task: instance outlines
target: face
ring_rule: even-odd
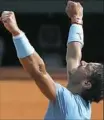
[[[75,84],[81,84],[81,82],[83,86],[88,85],[90,85],[89,88],[90,86],[91,88],[91,84],[88,82],[88,76],[90,76],[94,70],[98,70],[96,69],[102,65],[99,63],[90,63],[92,62],[88,63],[84,61],[81,61],[80,65],[78,67],[72,74],[71,78],[72,80],[71,81]]]

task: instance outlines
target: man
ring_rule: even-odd
[[[94,102],[98,102],[104,98],[103,87],[104,82],[103,71],[103,65],[99,63],[92,63],[80,62],[82,54],[81,55],[81,50],[84,44],[83,37],[83,30],[82,26],[83,22],[82,17],[83,19],[83,9],[80,3],[76,2],[68,1],[66,9],[67,14],[70,19],[71,17],[71,22],[72,24],[70,28],[67,47],[67,53],[66,58],[67,64],[68,84],[66,88],[57,83],[55,83],[46,70],[45,65],[43,61],[38,54],[30,44],[26,36],[18,27],[16,21],[15,16],[13,12],[5,11],[3,12],[1,16],[1,20],[3,23],[6,29],[11,33],[13,37],[13,41],[17,52],[17,55],[23,67],[30,75],[35,81],[37,85],[41,91],[50,101],[48,109],[46,115],[44,119],[47,120],[72,120],[80,119],[78,120],[90,119],[91,117],[91,103]],[[70,85],[69,83],[70,80]]]

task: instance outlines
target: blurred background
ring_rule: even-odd
[[[0,0],[0,12],[4,11],[5,10],[11,10],[15,12],[18,24],[21,29],[25,32],[29,39],[31,43],[42,58],[43,58],[50,73],[54,78],[55,80],[64,79],[65,82],[66,76],[66,69],[65,71],[66,63],[65,59],[66,51],[66,45],[70,23],[70,21],[65,13],[66,0]],[[18,99],[14,98],[15,92],[21,89],[17,87],[17,82],[16,84],[11,86],[10,82],[11,80],[18,81],[25,79],[29,79],[29,76],[21,69],[20,64],[17,58],[16,53],[11,37],[10,33],[8,33],[5,29],[1,22],[0,25],[0,75],[1,83],[0,81],[1,93],[1,99],[0,97],[1,104],[0,115],[2,116],[1,119],[8,118],[13,119],[13,115],[14,115],[14,118],[18,118],[22,119],[23,115],[28,115],[26,111],[23,113],[24,110],[26,110],[24,106],[22,111],[16,113],[17,117],[13,114],[13,110],[14,112],[13,106],[11,109],[11,113],[6,115],[6,111],[8,114],[8,111],[7,106],[11,104],[10,103],[16,107],[15,110],[20,109],[15,106],[15,101],[14,104],[13,104],[13,100],[17,100]],[[81,3],[83,3],[84,9],[84,25],[85,41],[85,45],[83,49],[83,60],[87,61],[87,62],[91,61],[96,62],[104,62],[104,52],[103,54],[104,48],[104,21],[103,0],[85,0]],[[15,94],[17,94],[19,101],[23,100],[23,98],[19,96],[20,92]],[[25,93],[26,86],[21,86],[21,88]],[[99,110],[103,111],[102,102]],[[30,98],[35,100],[35,95],[33,99],[32,96],[33,98],[32,94]],[[36,116],[32,118],[32,117],[27,116],[35,120]],[[102,118],[102,114],[101,112],[99,118]],[[35,106],[33,110],[37,110]],[[97,116],[99,116],[94,114],[93,117]],[[94,107],[94,109],[98,108],[99,107]],[[33,84],[31,83],[30,87]],[[25,103],[26,99],[24,98]],[[8,79],[10,80],[8,83]],[[62,82],[62,84],[66,84],[64,83]],[[28,90],[32,91],[31,89]],[[11,92],[15,91],[14,93]],[[30,102],[32,103],[31,99]],[[25,95],[28,96],[28,94]],[[97,111],[94,112],[97,113]],[[23,95],[24,97],[24,92]],[[18,104],[21,106],[19,103]]]
[[[7,10],[11,10],[15,12],[19,27],[25,32],[29,39],[31,43],[35,48],[36,50],[42,57],[50,67],[65,67],[65,62],[66,46],[68,31],[69,29],[70,21],[65,13],[65,10],[66,0],[0,0],[0,11]],[[104,0],[84,0],[83,7],[84,5],[84,23],[85,41],[85,45],[83,49],[83,59],[87,61],[103,62],[104,60],[104,56],[102,52],[104,51],[104,36],[103,32],[104,22],[103,1]],[[1,23],[0,25],[0,65],[3,66],[18,66],[20,65],[17,59],[16,54],[13,43],[12,44],[11,36],[5,29]]]

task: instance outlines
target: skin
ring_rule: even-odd
[[[89,70],[93,68],[89,65],[95,64],[91,63],[87,63],[83,61],[81,62],[80,63],[82,55],[81,50],[82,50],[82,46],[80,43],[76,42],[73,42],[67,45],[67,47],[66,62],[67,60],[67,67],[68,81],[70,81],[70,85],[68,82],[67,88],[74,93],[76,93],[80,94],[82,89],[82,86],[86,88],[87,89],[91,88],[91,83],[89,82],[87,82],[86,75],[86,69],[88,69]],[[56,90],[55,83],[51,77],[48,73],[45,67],[44,61],[42,59],[38,54],[36,51],[31,55],[29,56],[19,60],[24,69],[26,70],[35,81],[41,92],[50,100],[54,101],[56,98]],[[83,9],[80,3],[76,2],[68,1],[66,8],[66,12],[68,16],[71,20],[72,24],[74,23],[82,25],[83,23],[83,19],[82,21],[83,15]],[[15,15],[13,12],[9,11],[4,11],[1,16],[1,20],[4,25],[4,26],[12,35],[13,36],[19,35],[21,32],[21,31],[18,26],[16,20]],[[69,74],[70,73],[72,74]]]

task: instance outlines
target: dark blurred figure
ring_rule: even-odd
[[[0,39],[0,66],[2,66],[3,55],[4,53],[5,48],[4,44],[4,40],[1,36]]]

